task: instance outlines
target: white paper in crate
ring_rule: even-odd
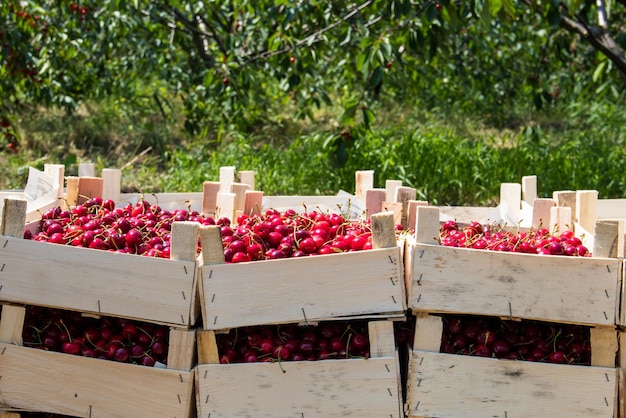
[[[29,167],[29,174],[26,186],[23,191],[5,192],[3,197],[17,198],[27,200],[26,222],[30,222],[40,218],[42,212],[57,204],[57,198],[60,185],[57,181],[43,172],[32,167]],[[0,203],[0,207],[3,206],[4,199]]]
[[[533,207],[524,201],[522,201],[520,209],[510,208],[507,204],[507,202],[502,202],[496,207],[486,216],[479,221],[483,224],[491,224],[513,226],[528,227],[532,227]]]

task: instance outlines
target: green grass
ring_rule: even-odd
[[[388,179],[402,180],[403,184],[418,189],[418,198],[440,205],[497,205],[500,182],[521,182],[522,176],[537,175],[539,197],[550,197],[553,191],[595,189],[602,198],[626,198],[625,139],[620,129],[626,117],[609,105],[595,107],[562,109],[558,118],[543,113],[544,120],[518,120],[508,129],[494,129],[468,116],[409,111],[405,108],[389,108],[377,111],[379,122],[372,131],[354,130],[350,140],[342,140],[332,114],[322,114],[313,122],[294,122],[286,115],[278,115],[251,133],[223,131],[209,138],[189,138],[182,134],[181,123],[163,120],[159,115],[125,113],[114,106],[102,105],[84,108],[73,117],[47,110],[22,116],[16,121],[21,138],[21,151],[16,155],[5,153],[0,156],[1,188],[18,189],[25,185],[28,165],[43,169],[44,163],[64,163],[67,175],[76,175],[78,162],[94,162],[98,170],[109,167],[122,169],[122,186],[125,191],[154,192],[180,192],[201,191],[203,181],[217,180],[220,166],[234,166],[239,170],[256,171],[257,187],[268,195],[315,195],[334,194],[341,190],[354,192],[354,173],[358,170],[375,170],[375,187],[383,187]]]

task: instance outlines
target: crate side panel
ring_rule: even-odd
[[[611,368],[578,366],[503,360],[419,351],[413,350],[410,358],[406,408],[410,416],[452,418],[481,416],[488,417],[546,416],[613,418],[615,411],[617,382],[617,369]]]
[[[396,357],[377,358],[294,362],[270,363],[257,363],[222,365],[199,365],[196,372],[198,416],[215,418],[250,417],[286,418],[303,416],[309,418],[336,418],[348,416],[363,416],[400,418],[401,395],[398,390],[399,375]]]
[[[617,308],[619,302],[620,260],[607,258],[592,258],[557,256],[546,256],[457,248],[420,244],[414,244],[410,276],[409,307],[417,311],[464,313],[597,325],[615,325]]]
[[[74,310],[141,319],[169,324],[188,326],[192,305],[195,299],[196,262],[178,261],[124,254],[4,237],[0,238],[0,300],[34,305],[51,306]]]
[[[2,376],[0,380],[0,402],[12,407],[35,411],[40,411],[80,417],[121,418],[151,416],[188,417],[193,405],[194,371],[189,372],[118,363],[111,361],[75,356],[0,343],[0,368]]]
[[[314,321],[332,318],[371,314],[403,314],[406,308],[401,254],[398,247],[384,249],[329,255],[233,264],[211,265],[203,266],[201,275],[206,329],[219,329],[261,324]]]

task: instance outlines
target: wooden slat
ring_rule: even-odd
[[[558,206],[550,208],[550,213],[549,224],[543,225],[551,231],[555,231],[560,232],[567,230],[575,230],[575,225],[573,219],[572,208],[565,206]]]
[[[217,345],[215,332],[210,330],[197,330],[197,350],[198,364],[219,364],[219,353]]]
[[[179,261],[116,253],[6,237],[0,237],[0,264],[5,266],[0,272],[0,300],[34,305],[51,306],[80,311],[143,319],[166,324],[189,326],[191,308],[194,302],[196,263],[192,261]]]
[[[64,206],[66,209],[78,205],[79,188],[79,177],[73,176],[66,176],[66,193],[64,201]]]
[[[26,310],[23,306],[7,305],[3,305],[1,310],[0,333],[0,342],[9,344],[22,345],[22,337],[26,312]]]
[[[122,173],[120,169],[103,168],[101,174],[103,181],[102,199],[110,199],[116,202],[119,201],[121,193],[121,177]]]
[[[3,403],[14,408],[21,408],[79,417],[108,417],[112,418],[145,417],[189,417],[193,407],[193,391],[194,373],[181,371],[135,365],[46,351],[6,344],[0,344],[0,368],[2,375],[0,382],[0,391]]]
[[[439,352],[441,347],[442,334],[443,330],[443,321],[441,317],[420,312],[416,314],[416,318],[414,340],[414,348],[418,350],[435,352]]]
[[[366,191],[365,203],[366,205],[366,218],[369,219],[373,214],[381,212],[383,203],[385,200],[386,193],[385,189],[370,189]]]
[[[371,417],[400,418],[401,395],[398,390],[399,376],[396,357],[381,358],[294,362],[217,365],[199,365],[197,370],[198,416],[216,418],[251,417],[281,418],[294,417],[316,418]]]
[[[255,190],[255,178],[256,172],[254,171],[249,170],[245,170],[243,171],[239,171],[238,174],[239,178],[239,182],[242,183],[246,184],[249,186],[249,190]]]
[[[26,218],[27,201],[21,199],[5,198],[3,202],[2,216],[2,220],[0,224],[0,235],[17,238],[23,238],[24,234]]]
[[[533,216],[531,224],[534,228],[545,227],[543,228],[549,227],[551,218],[551,208],[557,205],[553,199],[543,198],[537,198],[532,202],[533,210]]]
[[[218,265],[205,265],[201,267],[202,301],[205,329],[224,329],[250,325],[313,321],[359,315],[403,315],[405,308],[400,247],[319,256]]]
[[[167,368],[172,369],[186,371],[191,371],[196,363],[196,329],[182,329],[172,328],[169,333],[168,348]]]
[[[355,172],[355,194],[356,198],[361,200],[365,202],[367,190],[374,189],[374,170],[360,170]]]
[[[94,177],[80,176],[78,180],[78,196],[77,203],[79,204],[83,203],[88,200],[95,197],[102,197],[104,185],[104,180],[100,177]]]
[[[413,252],[410,265],[411,279],[408,298],[410,307],[415,311],[466,313],[553,321],[558,322],[605,325],[615,324],[621,281],[621,261],[617,259],[556,256],[542,256],[531,254],[509,253],[419,244],[413,244],[409,250]]]
[[[407,226],[409,228],[414,231],[416,230],[417,212],[417,208],[421,206],[429,206],[429,201],[414,200],[410,200],[408,203]]]
[[[373,248],[377,249],[382,248],[388,248],[395,247],[397,244],[395,230],[394,214],[389,212],[381,212],[371,216],[371,225],[373,244]]]
[[[390,203],[395,202],[396,202],[397,190],[397,188],[402,186],[402,181],[400,180],[388,179],[385,183],[385,192],[386,190],[385,200]]]
[[[260,215],[262,210],[263,204],[263,192],[259,191],[247,190],[244,197],[244,206],[243,213],[249,215]]]
[[[505,213],[509,220],[515,224],[520,221],[521,205],[521,183],[501,183],[500,192],[500,204],[506,207]]]
[[[217,196],[220,187],[220,183],[218,182],[204,181],[203,186],[202,212],[202,213],[208,215],[215,215],[217,208]]]
[[[59,184],[59,188],[57,193],[57,197],[60,198],[64,195],[64,188],[65,166],[62,164],[44,164],[44,173],[49,176],[58,184]]]
[[[532,206],[537,198],[537,175],[532,175],[530,176],[523,176],[522,179],[521,186],[522,200],[528,204],[528,205]]]
[[[610,367],[616,367],[616,355],[618,351],[618,336],[617,331],[614,326],[609,327],[593,327],[590,329],[591,357],[591,366]]]
[[[418,351],[413,351],[410,358],[407,405],[410,418],[418,416],[452,418],[472,416],[487,417],[541,417],[614,418],[616,411],[617,369],[611,368],[564,365],[494,359]]]
[[[226,193],[230,192],[230,186],[235,180],[235,176],[236,168],[233,166],[224,166],[219,168],[219,172],[220,192],[224,192]]]
[[[368,330],[370,345],[370,354],[372,358],[387,357],[391,357],[395,356],[396,350],[395,344],[393,322],[385,320],[368,321]]]
[[[170,242],[171,252],[170,257],[172,260],[183,261],[195,261],[198,253],[199,223],[190,221],[179,221],[177,222],[173,222],[171,228],[171,238]]]
[[[409,225],[408,221],[409,215],[409,201],[415,201],[417,196],[416,189],[409,187],[398,187],[396,191],[396,201],[402,205],[401,214],[401,219],[400,223],[405,230]]]
[[[595,234],[595,224],[597,220],[598,191],[594,190],[578,190],[576,193],[576,207],[575,218],[577,223],[586,231],[592,234]]]
[[[624,220],[601,220],[596,222],[595,233],[594,246],[592,250],[592,254],[597,257],[617,258],[623,256],[624,252]]]
[[[219,218],[226,217],[234,223],[235,203],[236,194],[228,192],[217,192],[217,205],[216,216]]]
[[[420,243],[439,245],[439,231],[440,213],[438,207],[421,206],[417,208],[416,215],[415,237],[415,241]]]

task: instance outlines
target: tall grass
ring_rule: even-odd
[[[125,114],[103,106],[71,117],[45,112],[34,118],[25,115],[19,124],[23,140],[20,154],[0,154],[0,187],[4,189],[22,188],[25,184],[28,165],[43,168],[44,163],[65,163],[67,175],[75,175],[80,162],[95,162],[97,168],[114,167],[123,169],[122,186],[124,190],[148,192],[174,192],[201,191],[203,181],[217,180],[221,166],[234,166],[239,170],[254,170],[257,174],[257,188],[269,195],[322,195],[354,190],[355,170],[375,170],[375,187],[384,187],[386,180],[395,179],[417,189],[418,198],[440,205],[497,205],[500,184],[504,182],[520,182],[523,175],[537,175],[539,197],[550,197],[553,191],[593,189],[598,191],[601,198],[626,198],[626,139],[622,130],[626,117],[616,105],[596,103],[586,107],[574,106],[560,111],[560,118],[545,115],[542,121],[523,121],[515,129],[503,130],[492,129],[466,116],[440,118],[432,113],[393,109],[378,114],[384,122],[370,131],[354,131],[350,139],[344,140],[336,128],[321,118],[317,122],[302,126],[269,124],[253,133],[228,132],[210,141],[180,136],[180,125],[144,115]],[[157,153],[158,143],[165,144],[163,152]]]

